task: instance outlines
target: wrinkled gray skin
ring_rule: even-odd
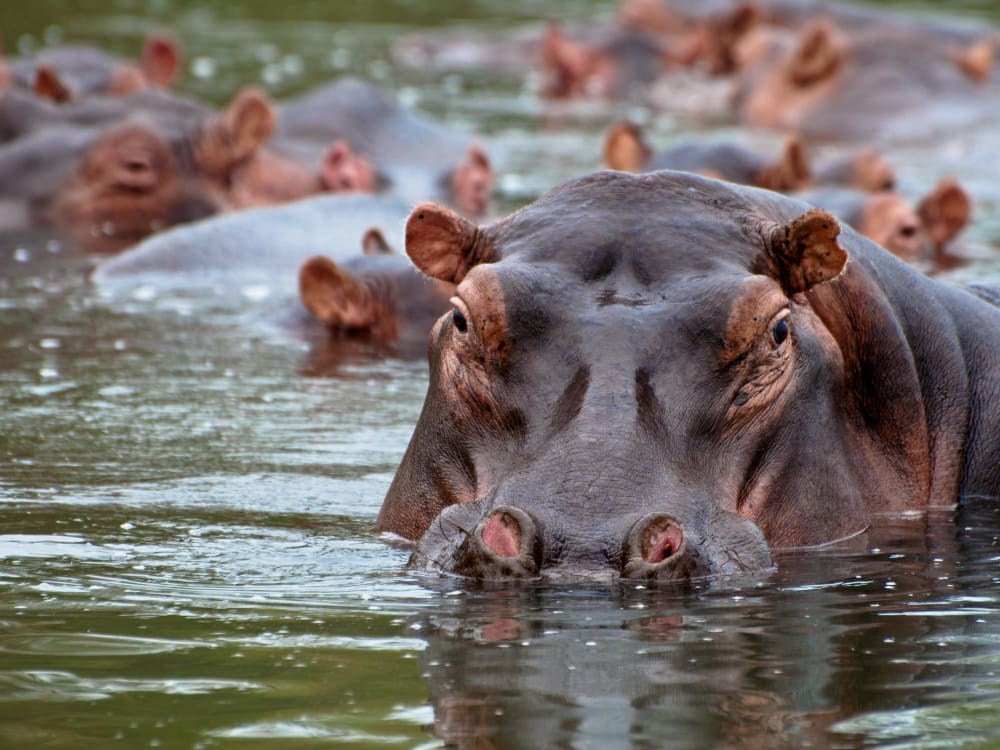
[[[782,244],[789,231],[818,219],[825,232],[838,229],[833,218],[783,196],[679,173],[600,173],[568,183],[492,227],[464,231],[467,272],[458,287],[459,313],[441,318],[430,336],[430,385],[420,421],[379,514],[378,528],[417,541],[412,566],[484,579],[617,577],[679,583],[701,576],[765,571],[771,564],[770,548],[812,547],[860,533],[886,513],[954,504],[961,495],[1000,496],[1000,410],[996,402],[1000,364],[1000,310],[965,291],[928,279],[844,226],[835,253],[824,243]],[[791,248],[815,248],[838,276],[802,277]],[[415,260],[434,243],[417,242],[434,208],[419,207],[408,222],[407,251]],[[648,537],[669,541],[663,560],[642,551]]]
[[[273,207],[246,210],[218,216],[161,232],[101,264],[93,274],[92,279],[101,286],[129,288],[136,285],[150,283],[163,288],[187,288],[202,286],[230,288],[250,284],[266,284],[277,293],[295,294],[297,271],[304,260],[313,255],[326,255],[339,262],[359,254],[361,238],[371,226],[380,226],[391,241],[401,245],[400,230],[410,207],[390,197],[351,194],[318,196]]]

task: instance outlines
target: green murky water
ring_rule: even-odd
[[[780,572],[742,587],[678,596],[645,589],[486,589],[415,578],[402,571],[407,554],[373,535],[372,523],[419,412],[426,380],[424,363],[361,357],[331,369],[270,322],[273,302],[251,288],[224,299],[140,288],[116,295],[88,283],[79,264],[8,238],[0,256],[0,748],[254,748],[401,747],[609,748],[1000,747],[1000,555],[998,510],[985,503],[954,514],[887,521],[885,530],[850,546],[782,558]],[[584,106],[554,113],[545,110],[520,78],[496,73],[415,72],[395,65],[389,49],[394,38],[418,28],[468,24],[489,31],[547,16],[584,20],[610,12],[611,4],[499,2],[235,2],[209,7],[187,0],[38,2],[0,6],[0,26],[8,49],[29,49],[41,39],[96,42],[131,55],[148,29],[170,26],[188,51],[185,91],[222,103],[240,83],[255,82],[281,98],[345,71],[361,75],[399,93],[409,104],[481,135],[502,160],[501,206],[513,208],[566,177],[597,167],[601,134],[614,115],[644,116],[662,139],[690,133],[690,122]],[[996,161],[976,159],[980,146],[945,142],[939,150],[895,153],[905,187],[917,188],[959,164],[981,212],[971,240],[989,245],[997,239]],[[964,276],[998,275],[1000,263],[988,252]],[[991,3],[965,3],[963,13],[998,16]]]

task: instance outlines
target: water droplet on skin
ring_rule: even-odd
[[[25,248],[17,248],[13,254],[13,258],[16,262],[23,263],[27,262],[30,259],[31,255],[30,251]]]
[[[190,67],[192,75],[196,78],[204,80],[212,78],[216,75],[217,67],[215,60],[210,57],[203,56],[192,59]]]
[[[53,338],[46,338],[40,340],[39,344],[40,348],[48,350],[59,349],[62,343],[57,339]]]

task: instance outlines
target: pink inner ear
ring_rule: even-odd
[[[520,549],[520,529],[515,519],[506,513],[496,513],[485,524],[481,533],[482,540],[487,547],[499,556],[506,557],[517,557]]]

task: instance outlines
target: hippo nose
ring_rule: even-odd
[[[463,574],[485,579],[533,578],[538,576],[542,557],[542,543],[537,524],[527,512],[511,506],[498,506],[479,523],[468,540],[459,563],[459,569]]]
[[[638,520],[626,536],[621,573],[623,578],[682,582],[709,573],[708,561],[698,545],[685,533],[682,524],[670,515],[663,513],[652,513]]]

